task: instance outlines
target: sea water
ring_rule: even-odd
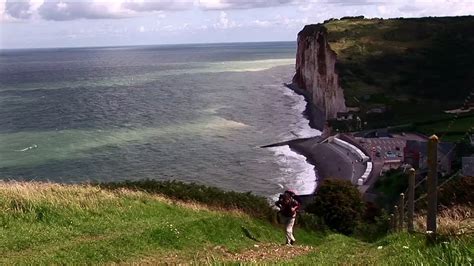
[[[309,127],[308,122],[302,115],[305,105],[304,98],[287,89],[283,84],[291,81],[294,70],[296,46],[295,42],[277,42],[273,43],[254,43],[87,48],[15,50],[0,50],[0,179],[30,180],[72,183],[152,179],[191,182],[271,197],[285,189],[292,189],[302,194],[311,193],[317,184],[313,166],[306,163],[306,159],[290,150],[288,146],[272,148],[259,148],[264,145],[300,137],[314,136],[321,133]]]

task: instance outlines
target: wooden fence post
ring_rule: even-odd
[[[408,232],[412,233],[413,231],[414,233],[414,205],[415,185],[415,170],[416,169],[413,168],[409,169],[409,174],[408,201],[407,211],[408,211],[407,217],[408,215],[407,224]]]
[[[401,193],[400,196],[400,201],[399,216],[400,214],[399,223],[399,231],[403,231],[404,227],[405,215],[405,210],[404,212],[405,206],[404,193]]]
[[[398,227],[399,221],[398,216],[399,218],[399,212],[398,207],[396,204],[394,207],[394,231],[397,232],[398,232],[399,226]]]
[[[430,234],[436,237],[437,223],[436,219],[437,215],[437,163],[437,156],[438,144],[439,140],[437,136],[435,134],[429,138],[428,147],[428,166],[427,191],[428,193],[427,198],[428,202],[427,225],[427,231],[433,232]]]
[[[395,232],[395,218],[393,213],[391,214],[390,215],[390,226],[391,232]]]

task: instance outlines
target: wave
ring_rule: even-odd
[[[38,145],[35,144],[33,145],[20,150],[16,150],[14,151],[23,152],[37,148],[38,148]]]
[[[308,163],[305,157],[291,150],[288,145],[270,148],[274,152],[277,162],[280,166],[284,177],[276,181],[281,190],[292,189],[298,194],[312,194],[316,188],[317,184],[317,175],[314,166]],[[279,86],[281,92],[292,100],[292,109],[296,111],[296,116],[300,117],[296,123],[292,124],[290,129],[291,137],[306,138],[322,135],[320,131],[310,127],[309,122],[310,121],[303,116],[307,103],[304,97],[283,86]]]
[[[132,129],[115,129],[67,130],[32,132],[24,132],[0,134],[0,151],[2,155],[2,160],[0,160],[0,167],[29,166],[41,164],[51,161],[56,161],[80,158],[88,156],[87,151],[94,149],[99,149],[108,146],[126,145],[128,143],[144,144],[149,142],[152,138],[162,138],[166,141],[176,141],[182,138],[190,137],[198,135],[207,136],[223,136],[232,134],[234,130],[248,127],[246,124],[216,116],[213,116],[208,118],[175,125],[156,128],[152,127]],[[38,143],[21,150],[17,150],[19,146],[24,146],[25,142],[33,142]],[[19,153],[18,151],[26,151],[41,146],[36,153]]]
[[[281,167],[280,169],[283,173],[283,177],[276,181],[277,185],[283,190],[290,189],[301,195],[309,194],[313,193],[317,185],[317,178],[315,174],[314,166],[306,162],[306,158],[290,149],[288,145],[269,148],[275,154],[277,162]]]
[[[166,64],[160,66],[165,66],[163,70],[151,72],[144,74],[125,75],[117,76],[97,77],[84,80],[76,81],[71,80],[59,82],[46,82],[24,83],[13,86],[3,86],[0,91],[12,91],[19,90],[23,91],[40,90],[74,89],[101,87],[136,86],[156,81],[167,77],[180,75],[193,74],[219,73],[230,72],[254,72],[267,70],[276,67],[294,64],[294,59],[270,59],[266,60],[231,61],[215,62],[191,62],[186,64],[182,63]]]
[[[285,87],[285,95],[291,98],[296,102],[295,104],[292,108],[296,110],[301,114],[302,118],[295,126],[296,128],[296,135],[301,138],[307,138],[321,135],[321,131],[318,130],[311,127],[310,124],[309,120],[303,117],[303,115],[302,115],[306,108],[307,103],[304,97]]]

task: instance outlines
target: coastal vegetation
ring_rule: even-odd
[[[423,132],[445,133],[451,140],[457,138],[460,132],[464,132],[472,126],[472,113],[468,109],[472,102],[469,97],[474,85],[474,54],[473,50],[474,42],[472,31],[474,24],[474,16],[434,18],[436,17],[401,19],[364,19],[359,17],[325,21],[324,25],[328,32],[328,40],[331,47],[337,54],[338,62],[336,67],[339,71],[341,84],[344,89],[345,99],[348,106],[360,108],[360,115],[370,128],[410,124]],[[458,118],[452,128],[446,128],[445,120],[453,120],[457,115],[443,111],[455,109],[464,110],[462,119]],[[376,109],[382,112],[371,112]]]
[[[331,229],[344,234],[351,234],[359,223],[360,223],[364,209],[364,205],[360,193],[355,186],[352,185],[350,181],[338,179],[326,179],[318,187],[314,203],[310,204],[307,208],[307,212],[313,213],[317,216],[322,218],[325,224]]]
[[[66,185],[47,183],[0,182],[0,264],[131,263],[193,263],[246,262],[295,263],[305,265],[309,263],[324,264],[454,264],[472,264],[474,241],[471,237],[462,236],[446,238],[442,243],[427,246],[423,236],[400,233],[389,234],[372,241],[365,241],[354,236],[346,236],[326,230],[308,230],[301,227],[296,229],[297,246],[291,247],[280,246],[284,238],[282,228],[265,219],[255,217],[255,212],[239,209],[238,205],[251,207],[250,203],[237,203],[231,206],[212,204],[210,199],[220,200],[209,194],[208,205],[200,202],[199,197],[178,200],[159,191],[160,182],[147,181],[138,185]],[[202,190],[202,186],[164,183],[165,191],[173,187],[178,195],[180,190]],[[243,193],[233,199],[254,202],[256,196]],[[208,188],[203,195],[208,192],[214,195],[220,190]],[[153,189],[145,189],[145,182]],[[255,209],[261,209],[257,201]],[[224,197],[226,192],[220,191]]]
[[[474,177],[462,176],[459,172],[455,172],[453,175],[441,176],[438,179],[439,186],[438,199],[439,206],[447,207],[463,205],[471,206],[474,202],[474,195],[472,192],[474,189]],[[408,186],[408,174],[401,169],[393,169],[388,171],[378,178],[374,185],[374,189],[379,195],[377,199],[379,206],[383,208],[388,209],[395,204],[396,206],[400,193],[406,193]],[[415,191],[415,199],[421,199],[417,201],[417,208],[422,209],[426,208],[426,198],[423,197],[426,193],[426,179],[418,178],[417,183],[417,187]]]

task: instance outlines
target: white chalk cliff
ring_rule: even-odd
[[[337,55],[330,47],[327,40],[327,29],[320,23],[315,25],[307,25],[298,35],[296,65],[296,73],[293,79],[293,83],[300,89],[305,91],[313,104],[322,112],[326,119],[331,119],[336,117],[338,112],[345,112],[347,109],[345,103],[343,90],[339,83],[339,77],[336,71],[336,65]]]

